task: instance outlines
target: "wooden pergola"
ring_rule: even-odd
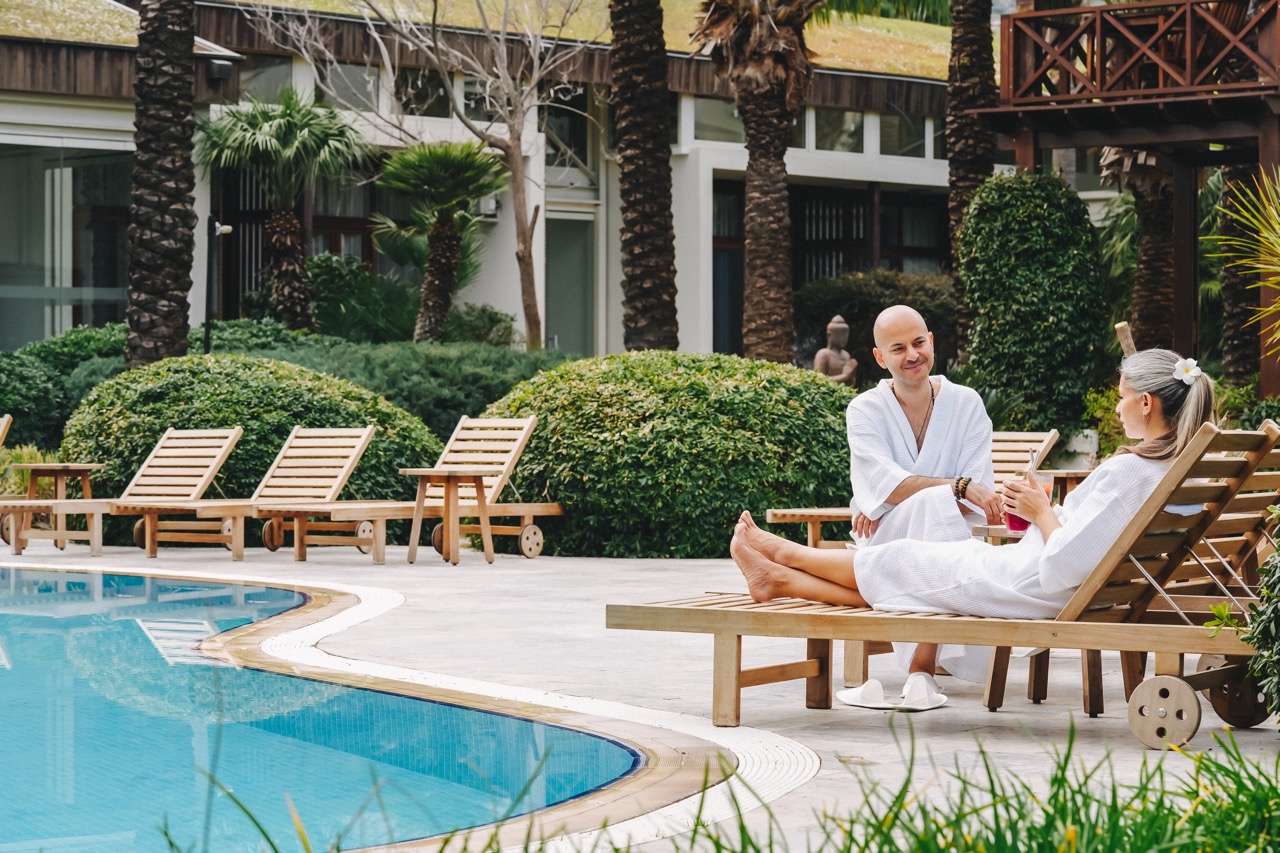
[[[1019,11],[1001,19],[1001,105],[982,112],[995,129],[1012,138],[1018,167],[1033,170],[1043,149],[1115,146],[1160,152],[1174,163],[1175,318],[1171,344],[1179,352],[1198,351],[1197,170],[1205,166],[1250,163],[1271,171],[1280,165],[1280,28],[1277,24],[1279,0],[1180,0],[1046,10],[1034,9],[1034,0],[1019,0]],[[1259,393],[1280,395],[1280,361],[1262,355]],[[1262,329],[1261,345],[1270,332]]]

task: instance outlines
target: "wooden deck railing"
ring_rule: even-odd
[[[1280,83],[1280,29],[1277,25],[1277,0],[1261,0],[1251,13],[1249,0],[1182,0],[1178,2],[1149,2],[1018,13],[1002,18],[1002,104],[1009,105],[1092,103],[1161,98],[1203,97],[1232,92],[1275,91]]]

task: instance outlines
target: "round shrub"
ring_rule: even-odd
[[[538,424],[516,470],[506,500],[560,501],[566,516],[545,521],[548,550],[559,554],[618,557],[725,557],[733,525],[741,511],[749,508],[761,522],[768,506],[839,506],[848,502],[848,455],[844,411],[854,392],[812,371],[731,356],[652,351],[573,361],[526,381],[486,410],[486,417],[538,416]]]
[[[115,323],[100,327],[75,327],[55,337],[29,344],[17,351],[40,360],[56,374],[67,375],[84,361],[95,358],[117,356],[123,356],[126,345],[126,327],[124,323]]]
[[[973,367],[987,386],[1002,388],[1021,396],[1028,404],[1029,428],[1073,434],[1081,428],[1085,396],[1094,383],[1107,330],[1107,312],[1097,239],[1084,202],[1056,176],[1022,174],[991,178],[973,194],[957,243],[965,300],[974,313],[970,350]]]
[[[193,429],[243,426],[244,433],[207,497],[250,497],[293,427],[361,427],[372,422],[378,429],[342,495],[344,499],[412,499],[415,485],[397,469],[433,464],[443,446],[417,418],[354,384],[291,364],[239,355],[211,355],[167,359],[111,378],[91,391],[67,423],[61,458],[71,461],[99,461],[108,466],[93,477],[94,493],[111,497],[120,494],[157,440],[168,427]]]
[[[38,359],[20,352],[0,352],[0,414],[10,413],[14,419],[6,441],[10,445],[32,444],[47,450],[57,447],[61,436],[62,421],[65,413],[63,384],[57,373],[43,362]]]

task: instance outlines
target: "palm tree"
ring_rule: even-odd
[[[251,101],[247,106],[232,108],[215,119],[201,123],[197,156],[202,165],[228,169],[250,170],[259,177],[273,212],[265,227],[271,247],[272,298],[277,317],[292,329],[312,329],[314,325],[304,264],[305,250],[302,227],[294,211],[299,195],[319,178],[339,176],[361,163],[369,149],[357,129],[334,109],[302,98],[291,89],[284,90],[276,104]]]
[[[1137,255],[1133,281],[1130,323],[1134,339],[1144,347],[1167,347],[1172,345],[1174,323],[1173,264],[1173,172],[1170,164],[1159,153],[1117,148],[1104,148],[1100,160],[1103,180],[1117,184],[1120,189],[1129,191],[1133,198],[1138,228]]]
[[[745,180],[744,238],[745,260],[743,347],[745,356],[784,363],[794,361],[793,294],[788,186],[784,159],[794,118],[802,107],[812,72],[803,29],[823,4],[821,0],[702,0],[700,23],[692,36],[695,43],[703,46],[730,80],[744,128],[748,158]],[[936,22],[947,4],[942,0],[840,0],[826,8],[826,13],[842,15],[889,14]]]
[[[1236,265],[1224,264],[1221,271],[1222,315],[1222,378],[1232,384],[1243,385],[1260,371],[1260,357],[1257,333],[1250,322],[1258,310],[1258,293],[1252,288],[1257,278]],[[1239,241],[1243,235],[1237,212],[1240,205],[1239,192],[1248,187],[1257,171],[1256,166],[1249,164],[1228,165],[1222,168],[1223,189],[1220,205],[1219,233],[1225,241]]]
[[[667,58],[663,27],[663,12],[659,0],[611,0],[609,6],[612,35],[610,61],[622,224],[621,231],[624,347],[628,349],[678,349],[678,323],[676,313],[676,278],[670,156],[670,96],[667,80]]]
[[[506,184],[505,168],[501,159],[479,142],[439,142],[397,150],[389,157],[378,180],[380,186],[406,196],[433,219],[428,237],[428,254],[422,288],[420,309],[414,334],[414,341],[440,340],[453,299],[463,238],[456,219],[474,201],[501,190]]]
[[[197,218],[194,209],[195,172],[192,160],[194,69],[194,0],[145,0],[141,7],[136,66],[136,149],[132,171],[129,237],[129,303],[125,314],[128,326],[126,361],[132,367],[187,353],[189,296]]]

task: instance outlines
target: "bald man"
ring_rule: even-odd
[[[923,317],[911,307],[897,304],[881,312],[873,326],[875,360],[892,375],[872,390],[861,393],[849,404],[846,415],[849,445],[853,519],[852,532],[858,546],[906,538],[940,542],[968,536],[968,524],[1000,523],[1001,503],[995,492],[991,455],[992,424],[976,391],[930,375],[934,365],[933,337]],[[942,662],[953,674],[981,681],[985,676],[985,655],[963,653],[960,647],[943,647]],[[934,673],[937,648],[922,644],[912,653],[905,651],[899,656],[909,661],[912,672]]]

